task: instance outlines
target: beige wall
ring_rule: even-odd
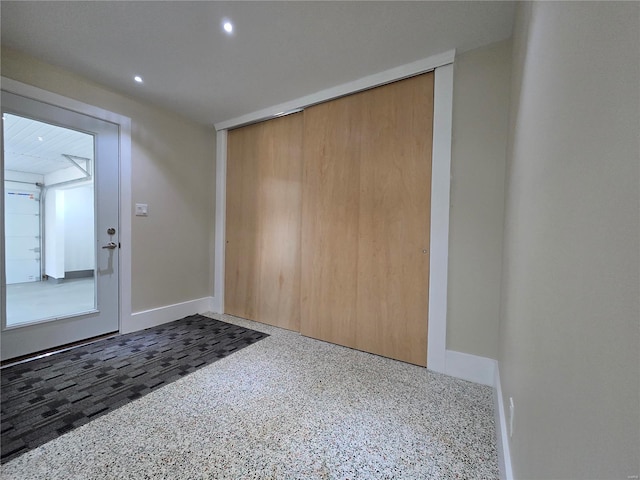
[[[2,48],[2,75],[10,78],[132,118],[132,202],[149,204],[149,217],[132,217],[132,306],[133,312],[169,305],[212,295],[213,288],[212,267],[215,171],[215,132],[212,127],[204,126],[146,103],[115,93],[85,79],[12,50]]]
[[[454,75],[451,204],[450,217],[447,349],[498,359],[498,339],[503,220],[504,214],[504,185],[508,127],[511,62],[511,41],[505,41],[464,53],[456,58]]]
[[[640,474],[640,209],[640,70],[640,3],[569,3],[539,2],[520,5],[515,33],[510,146],[507,182],[500,347],[500,368],[505,405],[512,396],[515,404],[514,432],[511,441],[511,454],[516,479],[627,479]]]
[[[2,49],[2,75],[128,116],[132,119],[132,202],[149,203],[149,218],[133,217],[132,303],[134,312],[211,295],[212,289],[213,213],[215,146],[215,132],[169,112],[113,92],[85,79],[12,50]],[[497,359],[497,342],[504,175],[510,66],[510,42],[506,41],[465,53],[455,60],[453,124],[450,258],[447,348]]]

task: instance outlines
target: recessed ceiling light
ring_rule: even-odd
[[[38,141],[42,142],[43,141],[43,137],[41,136],[39,136],[37,137]]]
[[[223,29],[228,33],[232,33],[233,31],[233,25],[231,22],[227,21],[225,21],[223,25]]]
[[[141,76],[136,75],[135,77],[134,75],[134,80],[138,83],[143,83],[143,80]]]

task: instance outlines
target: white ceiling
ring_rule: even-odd
[[[94,140],[92,135],[62,127],[57,126],[7,113],[3,117],[4,139],[4,162],[6,170],[44,175],[63,169],[75,168],[71,160],[64,155],[71,156],[74,162],[86,169],[87,163],[93,159],[94,151]]]
[[[2,44],[63,67],[123,93],[144,99],[203,123],[213,124],[453,49],[461,52],[507,38],[511,35],[515,7],[513,2],[466,1],[462,2],[269,2],[108,1],[90,2],[4,1],[0,3]],[[232,20],[236,28],[232,35],[225,34],[220,27],[224,18]],[[142,86],[132,81],[137,73],[145,79]]]

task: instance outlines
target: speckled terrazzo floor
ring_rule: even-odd
[[[211,315],[221,320],[268,333],[272,336],[197,371],[31,451],[2,466],[0,478],[15,479],[345,479],[488,479],[499,478],[491,388],[429,372],[422,368],[303,337],[295,333],[223,315]]]

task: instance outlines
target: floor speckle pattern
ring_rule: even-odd
[[[2,466],[1,478],[12,479],[349,479],[498,479],[492,389],[428,371],[422,368],[311,339],[284,330],[220,314],[212,317],[266,333],[272,336],[197,371],[31,451]]]
[[[1,380],[1,462],[5,463],[51,440],[172,382],[266,337],[265,333],[255,331],[200,315],[192,315],[182,319],[140,331],[99,340],[48,356],[6,367],[0,372]]]

